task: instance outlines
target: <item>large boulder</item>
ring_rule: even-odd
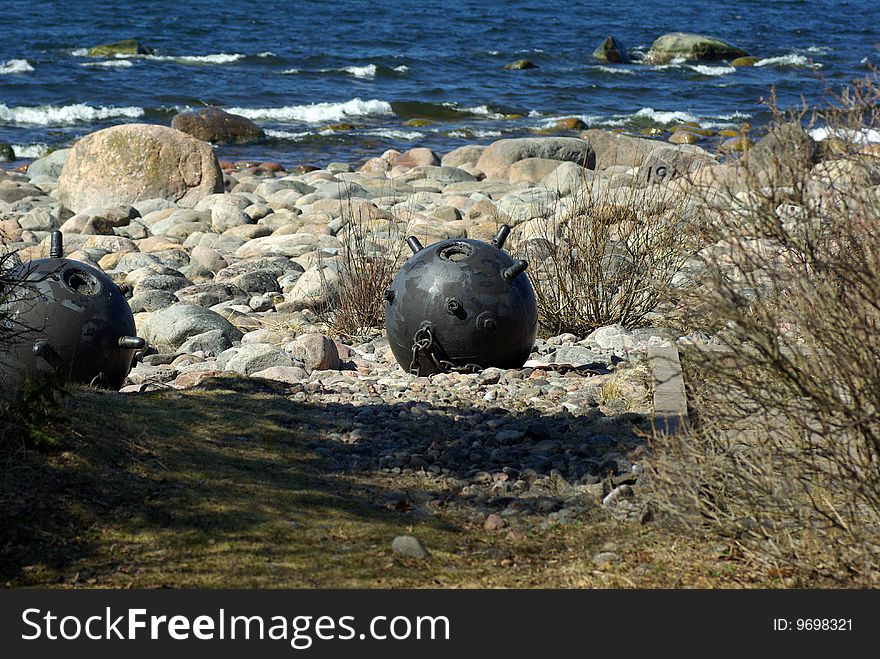
[[[593,53],[593,57],[602,62],[617,63],[628,63],[630,59],[627,48],[618,40],[613,36],[608,35],[602,42]]]
[[[242,116],[229,113],[217,108],[203,108],[196,110],[179,113],[172,120],[171,127],[204,141],[219,144],[251,142],[263,138],[264,134],[263,130],[248,118]]]
[[[486,147],[476,164],[476,168],[484,173],[487,178],[508,180],[510,167],[515,163],[528,158],[540,158],[552,160],[576,162],[590,169],[595,168],[595,154],[586,142],[578,138],[560,137],[537,137],[535,138],[516,138],[499,140]]]
[[[645,159],[639,169],[639,181],[644,185],[666,183],[680,177],[689,177],[700,168],[714,164],[716,160],[711,154],[699,147],[688,145],[671,146],[666,145],[661,148],[651,151]]]
[[[230,344],[241,339],[242,333],[227,320],[218,314],[204,307],[185,304],[177,304],[162,310],[153,312],[139,329],[139,334],[152,345],[176,349],[184,343],[188,338],[214,330],[219,330]]]
[[[129,205],[138,200],[160,198],[172,201],[184,206],[193,206],[203,197],[224,190],[223,176],[212,148],[206,143],[169,127],[144,124],[125,124],[111,127],[89,134],[77,142],[64,165],[58,180],[57,196],[64,205],[78,213],[124,204]]]
[[[602,170],[614,166],[636,167],[641,165],[650,152],[667,145],[660,141],[634,137],[599,129],[592,129],[581,132],[580,137],[595,154],[595,169]]]
[[[652,64],[663,64],[675,59],[709,61],[740,58],[749,55],[746,51],[714,37],[692,33],[676,32],[663,35],[655,40],[645,58],[646,62]]]
[[[764,172],[771,178],[772,182],[782,185],[789,185],[805,171],[809,169],[817,158],[817,146],[814,140],[803,128],[799,122],[788,122],[773,128],[748,151],[744,161],[753,173]]]

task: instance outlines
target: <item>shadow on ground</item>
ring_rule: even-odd
[[[589,555],[614,531],[600,524],[536,533],[513,525],[494,534],[483,529],[486,512],[503,509],[518,494],[505,491],[505,483],[528,477],[548,487],[542,512],[553,511],[555,487],[597,484],[604,478],[619,478],[615,449],[637,447],[632,418],[608,422],[588,436],[571,418],[513,414],[503,410],[460,410],[408,403],[357,408],[346,405],[315,406],[291,401],[284,386],[267,381],[217,377],[192,390],[126,395],[78,389],[67,399],[65,420],[49,430],[61,441],[59,450],[40,452],[7,445],[0,458],[0,580],[8,585],[138,587],[478,586],[483,585],[548,586],[548,567],[563,555],[575,558],[555,585],[578,585],[580,570],[589,575]],[[396,535],[416,533],[432,554],[421,561],[392,555],[389,543]],[[475,483],[471,507],[459,505],[462,484]]]

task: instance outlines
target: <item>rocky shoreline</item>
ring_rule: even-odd
[[[425,244],[447,238],[491,239],[501,222],[513,226],[513,242],[540,241],[540,224],[571,205],[584,184],[610,198],[648,187],[652,194],[685,194],[694,181],[735,181],[736,169],[703,149],[594,130],[572,137],[521,138],[459,148],[442,156],[423,148],[386,152],[363,163],[331,165],[327,170],[287,171],[277,163],[218,163],[207,144],[170,128],[129,123],[100,131],[31,164],[26,172],[0,171],[0,224],[4,245],[24,259],[47,256],[49,231],[59,228],[65,235],[65,255],[101,268],[126,290],[139,332],[153,347],[131,373],[122,393],[136,395],[159,389],[187,389],[216,376],[275,380],[292,400],[324,407],[328,416],[315,426],[312,446],[330,471],[423,474],[486,520],[486,528],[516,527],[523,518],[542,524],[566,523],[602,506],[623,520],[649,520],[650,506],[636,497],[644,449],[638,432],[650,429],[652,380],[645,356],[648,348],[687,340],[660,327],[631,331],[618,326],[601,327],[587,336],[565,334],[538,340],[524,368],[416,378],[397,366],[382,331],[365,329],[360,337],[329,337],[324,314],[331,290],[338,284],[349,228],[354,222],[365,230],[373,257],[394,258],[407,235],[416,235]],[[760,143],[751,151],[757,163],[774,145]]]

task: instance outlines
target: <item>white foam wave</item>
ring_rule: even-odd
[[[82,67],[102,67],[106,68],[117,67],[132,67],[133,63],[127,59],[116,59],[118,60],[92,61],[80,63]]]
[[[296,68],[290,68],[292,69],[287,69],[282,71],[281,74],[284,75],[293,75],[301,73],[301,70]]]
[[[0,75],[16,74],[34,71],[33,66],[25,59],[11,59],[4,63],[0,64]]]
[[[866,128],[861,130],[845,129],[835,129],[822,126],[812,129],[810,132],[811,137],[817,141],[823,141],[830,138],[835,138],[842,139],[857,144],[880,143],[880,131]]]
[[[370,64],[363,66],[354,66],[346,67],[342,70],[358,78],[374,78],[377,72],[377,68],[375,64]]]
[[[736,68],[731,66],[719,66],[697,65],[689,65],[687,68],[703,75],[710,76],[719,76],[728,75],[736,72]]]
[[[447,133],[449,137],[468,139],[473,138],[480,138],[499,137],[503,134],[501,131],[493,130],[475,130],[471,131],[459,130],[454,130]]]
[[[71,55],[77,57],[84,57],[88,56],[89,48],[77,48],[70,52]]]
[[[797,53],[789,53],[791,54],[762,59],[755,63],[754,67],[774,66],[787,67],[804,67],[817,69],[822,68],[822,64],[817,62],[813,62],[805,56]]]
[[[264,132],[267,136],[279,139],[284,139],[297,140],[312,134],[308,131],[300,132],[295,132],[271,129],[265,129]]]
[[[409,131],[390,129],[377,129],[364,133],[367,135],[394,139],[411,141],[423,139],[426,136],[422,133],[417,131]]]
[[[615,74],[630,75],[635,75],[636,72],[632,69],[620,67],[614,67],[602,65],[596,65],[595,69],[602,72]]]
[[[500,119],[504,117],[504,115],[493,111],[485,105],[461,108],[462,111],[481,116],[493,119]]]
[[[390,104],[384,101],[375,99],[365,101],[358,98],[346,102],[336,103],[328,102],[294,106],[288,106],[273,108],[227,108],[228,112],[241,115],[254,120],[294,121],[298,122],[315,123],[340,120],[347,117],[360,116],[391,115],[393,111]]]
[[[148,55],[142,56],[146,59],[161,61],[173,61],[185,64],[228,64],[243,59],[246,55],[239,53],[217,53],[215,54],[184,56],[174,56]]]
[[[401,65],[393,68],[394,72],[403,73],[409,71],[409,67],[406,65]]]
[[[12,147],[17,158],[35,159],[42,157],[48,153],[50,148],[48,144],[42,143],[36,143],[32,144],[23,145],[13,144]]]
[[[667,124],[687,122],[697,122],[698,118],[684,111],[657,111],[649,107],[638,110],[633,116],[639,118],[647,118],[659,124]]]
[[[139,107],[94,107],[84,104],[77,104],[65,106],[51,106],[53,105],[9,107],[4,104],[0,104],[0,122],[12,124],[23,124],[49,126],[60,126],[119,117],[135,118],[143,116],[144,110]]]
[[[277,57],[276,53],[275,53],[271,51],[265,51],[258,54],[257,57],[262,58]]]

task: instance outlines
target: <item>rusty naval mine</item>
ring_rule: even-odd
[[[144,339],[137,337],[133,315],[125,297],[115,283],[103,272],[83,262],[64,258],[61,231],[51,233],[50,258],[27,261],[8,273],[6,280],[15,283],[1,295],[5,334],[12,337],[0,351],[0,381],[18,382],[51,375],[62,380],[115,389],[121,388],[130,370],[137,351],[147,347]]]
[[[386,328],[392,352],[403,369],[420,376],[452,371],[475,372],[488,367],[520,368],[531,353],[537,330],[537,309],[533,288],[525,273],[527,262],[513,258],[502,249],[511,229],[503,224],[491,243],[468,239],[442,240],[424,248],[414,235],[407,239],[412,255],[395,277],[386,293]]]

